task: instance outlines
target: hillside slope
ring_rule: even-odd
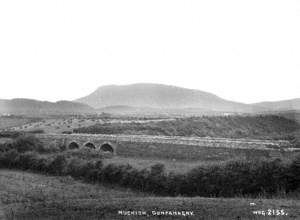
[[[172,121],[165,121],[145,123],[130,123],[124,124],[120,123],[108,124],[98,124],[88,127],[84,127],[73,130],[77,133],[112,134],[142,134],[149,135],[180,136],[216,137],[233,138],[243,138],[266,139],[285,139],[289,137],[300,129],[300,125],[293,120],[278,116],[272,115],[267,115],[263,116],[248,116],[206,117],[198,117],[182,118]]]

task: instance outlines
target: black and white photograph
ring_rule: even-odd
[[[300,1],[294,0],[209,0],[0,0],[0,220],[239,220],[300,220]]]

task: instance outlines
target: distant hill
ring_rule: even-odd
[[[143,110],[157,111],[176,110],[180,112],[191,111],[202,111],[209,112],[213,111],[218,112],[232,112],[251,113],[260,108],[258,107],[236,102],[225,100],[213,94],[204,91],[188,89],[179,87],[159,84],[149,84],[139,83],[141,84],[121,85],[112,85],[99,87],[98,89],[91,94],[75,101],[86,104],[98,109],[109,108],[108,110],[112,110],[112,105],[115,110],[124,110],[126,105],[126,110],[136,111]]]
[[[277,112],[277,115],[279,115],[292,120],[297,121],[300,125],[300,110],[296,111],[293,110],[289,111],[281,111]]]
[[[253,106],[259,107],[269,111],[289,111],[294,110],[292,111],[300,110],[300,98],[296,99],[293,99],[280,101],[268,102],[262,102],[253,104]]]
[[[96,111],[93,108],[87,105],[79,103],[68,101],[49,102],[45,101],[40,101],[29,99],[14,99],[10,100],[0,100],[0,113],[3,114],[29,115],[51,115],[74,114],[79,114],[92,113]]]

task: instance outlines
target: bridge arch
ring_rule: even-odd
[[[84,148],[85,147],[93,149],[97,149],[96,148],[95,144],[91,142],[88,142],[84,144]]]
[[[115,151],[113,146],[112,145],[112,144],[105,142],[107,143],[105,143],[100,146],[100,150],[104,152],[114,153],[114,151]]]
[[[79,149],[79,144],[75,141],[73,141],[68,144],[68,149],[72,149],[71,150],[75,149]]]

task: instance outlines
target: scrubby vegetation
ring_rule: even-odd
[[[22,135],[22,133],[17,131],[1,131],[0,134],[0,138],[15,138],[21,135]]]
[[[24,146],[28,147],[7,149],[0,154],[0,168],[10,168],[28,170],[56,175],[69,175],[76,178],[81,178],[87,181],[101,183],[115,184],[144,192],[148,192],[166,196],[176,196],[180,195],[191,196],[222,197],[247,196],[257,196],[263,194],[267,196],[271,196],[280,192],[288,193],[293,192],[300,192],[300,157],[297,158],[290,162],[283,162],[279,160],[260,160],[246,161],[240,160],[206,166],[200,166],[182,174],[170,172],[166,172],[163,164],[155,164],[149,169],[138,169],[128,164],[110,164],[104,165],[101,159],[95,160],[79,158],[71,155],[57,154],[41,154],[32,151],[33,147],[29,147],[29,140],[19,139],[16,143],[20,144],[24,142]]]
[[[56,153],[61,152],[65,150],[65,146],[63,146],[43,145],[42,142],[30,133],[26,133],[12,132],[8,133],[13,137],[12,141],[5,143],[1,144],[0,147],[0,153],[5,152],[10,150],[14,150],[19,153],[23,153],[26,152],[31,151],[43,154],[46,153]]]
[[[300,129],[300,125],[296,121],[275,115],[262,115],[260,116],[219,116],[211,117],[207,116],[199,117],[182,118],[171,121],[166,121],[143,123],[115,123],[97,124],[92,126],[79,128],[74,130],[75,133],[110,134],[138,134],[155,135],[178,136],[220,137],[229,138],[248,138],[271,139],[293,139],[295,134]]]
[[[300,156],[290,160],[256,159],[251,161],[251,154],[247,160],[240,159],[220,163],[196,164],[180,172],[171,172],[166,168],[164,160],[156,164],[152,163],[148,166],[138,166],[133,163],[128,165],[126,161],[118,162],[114,160],[103,160],[104,156],[88,148],[72,150],[67,150],[62,146],[58,147],[52,146],[46,147],[37,139],[27,133],[2,133],[3,137],[15,138],[12,142],[0,146],[0,169],[5,172],[4,168],[31,171],[43,174],[57,175],[50,183],[47,179],[47,186],[38,184],[38,190],[33,193],[32,183],[25,187],[21,184],[21,195],[26,197],[21,201],[28,201],[24,209],[20,209],[21,202],[10,196],[16,194],[16,189],[0,194],[3,203],[11,200],[17,201],[17,208],[12,209],[10,204],[6,210],[11,210],[11,219],[16,219],[16,212],[22,220],[25,213],[30,220],[38,217],[57,214],[55,217],[59,218],[72,216],[76,219],[94,214],[94,219],[99,219],[99,213],[115,213],[119,209],[147,207],[150,211],[165,207],[171,209],[179,207],[189,207],[193,210],[198,210],[200,214],[195,217],[206,216],[209,210],[217,216],[225,216],[229,210],[237,211],[237,198],[231,207],[224,210],[224,205],[229,204],[232,199],[223,199],[222,197],[252,197],[265,198],[274,197],[299,199],[300,193]],[[232,129],[233,136],[230,132],[230,128],[235,122],[238,129],[243,129],[255,138],[279,138],[284,137],[292,141],[296,145],[299,140],[297,136],[298,125],[291,121],[275,116],[262,120],[262,125],[253,119],[253,125],[249,122],[243,122],[247,117],[237,116],[233,118],[229,117],[211,117],[179,119],[175,121],[140,124],[136,123],[128,124],[106,124],[107,129],[114,126],[123,128],[115,132],[136,134],[135,130],[140,131],[142,126],[146,127],[144,131],[150,132],[149,127],[153,126],[153,134],[159,135],[211,136],[221,134],[225,136],[230,134],[235,138],[244,137]],[[70,185],[70,176],[77,180],[82,180],[88,183],[100,183],[92,186],[103,186],[131,189],[137,193],[161,195],[165,197],[151,197],[131,200],[126,197],[126,201],[119,199],[110,200],[106,197],[104,201],[95,200],[95,193],[89,194],[83,199],[74,200],[74,197],[67,197],[66,191],[78,195],[74,191],[74,185]],[[51,187],[57,186],[55,181],[61,179],[65,180],[70,190],[59,188],[63,193],[57,193],[49,199],[46,195]],[[201,205],[195,202],[202,198],[194,196],[209,197],[221,197],[222,203],[216,208],[216,199],[206,199]],[[298,216],[298,212],[294,214],[298,208],[293,207],[292,215]],[[241,216],[241,213],[246,213],[244,209],[237,214],[228,216]],[[244,200],[244,206],[249,208],[249,200]],[[150,207],[142,202],[152,201]],[[117,219],[116,216],[107,216],[107,219]],[[10,176],[7,182],[15,182]],[[273,202],[278,205],[283,199]],[[74,217],[75,212],[83,214]],[[298,200],[283,200],[287,201],[293,201],[297,204]],[[272,128],[272,119],[276,126]],[[257,133],[253,131],[253,126],[257,129]],[[282,122],[281,127],[275,124]],[[42,178],[53,178],[48,175]],[[184,196],[194,197],[196,198],[184,198]],[[213,135],[206,135],[205,130],[209,133]],[[2,186],[2,191],[7,189]],[[230,124],[226,129],[226,123]],[[127,132],[125,126],[129,126]],[[44,195],[41,189],[45,189]],[[207,125],[205,129],[200,128]],[[23,175],[21,179],[25,182]],[[23,193],[26,187],[27,192]],[[265,208],[273,207],[269,205]],[[249,215],[251,220],[253,215]],[[264,132],[262,128],[268,131]]]
[[[0,116],[0,129],[5,129],[17,126],[21,126],[29,123],[33,123],[39,121],[39,119],[38,118],[30,117],[26,117],[20,116],[13,115],[9,116]]]
[[[34,129],[36,130],[26,131],[27,132],[21,131],[1,131],[0,134],[0,138],[17,138],[17,137],[26,135],[35,134],[43,133],[45,132],[41,129]]]

